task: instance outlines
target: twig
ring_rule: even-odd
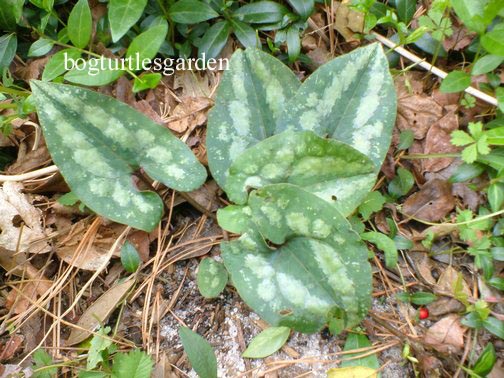
[[[16,175],[0,175],[0,182],[9,182],[7,181],[14,182],[25,181],[31,179],[55,173],[59,171],[58,166],[52,165],[47,167],[36,170],[22,174]]]
[[[448,74],[440,69],[434,66],[398,45],[394,42],[387,38],[375,32],[372,32],[372,35],[376,37],[377,40],[384,45],[392,49],[397,53],[406,58],[410,60],[419,66],[431,72],[437,76],[441,78],[445,78]],[[473,96],[494,106],[498,106],[497,99],[473,87],[469,86],[464,91]]]

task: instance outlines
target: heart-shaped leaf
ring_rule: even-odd
[[[303,83],[294,97],[285,105],[283,113],[278,119],[275,134],[287,129],[302,130],[311,130],[321,136],[326,136],[345,142],[370,158],[375,163],[375,172],[377,173],[389,148],[396,114],[396,96],[386,57],[379,44],[372,44],[332,60],[318,69]],[[326,182],[318,188],[319,195],[328,200],[333,196],[337,196],[339,209],[344,215],[348,215],[360,204],[375,182],[376,174],[355,177],[334,183]]]
[[[207,133],[207,145],[209,166],[213,176],[220,186],[224,186],[228,169],[236,157],[246,149],[260,141],[274,134],[275,124],[286,102],[293,96],[299,85],[299,81],[289,68],[279,61],[268,54],[256,49],[248,49],[244,51],[238,50],[233,54],[229,64],[229,70],[225,73],[217,91],[216,102],[209,115]]]
[[[339,212],[318,197],[298,187],[288,184],[274,184],[251,193],[249,203],[252,219],[258,231],[252,227],[240,239],[222,244],[224,262],[240,295],[250,307],[273,326],[287,326],[302,332],[315,332],[328,322],[336,320],[342,323],[341,329],[358,324],[366,314],[370,304],[371,272],[367,259],[368,251],[364,244]],[[275,249],[268,246],[264,239],[282,245]]]
[[[229,170],[229,174],[224,188],[230,200],[238,204],[246,204],[248,195],[247,190],[251,188],[259,188],[269,184],[278,183],[290,183],[304,188],[309,191],[328,181],[333,183],[339,178],[347,178],[372,173],[374,169],[373,162],[364,155],[341,141],[322,138],[310,131],[287,131],[270,137],[249,148],[235,159]]]
[[[141,192],[137,189],[131,175],[139,166],[152,178],[180,191],[190,191],[196,189],[205,181],[206,173],[188,147],[174,136],[169,131],[127,105],[111,97],[78,87],[39,81],[31,81],[33,95],[46,142],[52,157],[71,189],[87,207],[108,218],[149,232],[159,223],[163,210],[163,202],[156,193],[147,191]]]

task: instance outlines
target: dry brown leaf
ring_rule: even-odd
[[[455,353],[461,350],[464,345],[464,329],[461,327],[459,317],[458,315],[452,314],[440,320],[429,328],[424,338],[424,342],[431,345],[436,350],[443,353]]]
[[[84,270],[97,271],[109,258],[108,252],[118,237],[126,226],[117,224],[112,224],[108,226],[102,225],[96,234],[91,235],[91,239],[84,248],[76,256],[76,251],[83,239],[90,225],[90,219],[87,218],[80,221],[73,226],[71,231],[57,239],[56,248],[56,253],[60,259],[71,265]],[[118,256],[118,247],[113,253]]]
[[[455,112],[456,108],[451,108],[449,112],[430,127],[426,135],[424,147],[424,154],[445,153],[453,153],[458,151],[458,148],[451,143],[451,134],[453,131],[458,129],[458,117]],[[422,160],[423,171],[432,172],[437,172],[449,166],[454,160],[454,158],[445,157],[443,158],[432,158]]]
[[[418,95],[407,95],[398,99],[397,122],[396,121],[397,126],[401,131],[408,130],[412,130],[414,134],[415,139],[423,139],[426,135],[431,125],[437,122],[442,117],[443,113],[442,107],[432,98],[423,94]]]
[[[122,283],[116,285],[107,291],[96,300],[91,306],[86,309],[78,321],[77,326],[83,329],[72,328],[70,335],[66,343],[67,346],[75,345],[83,341],[91,335],[90,331],[96,330],[99,326],[105,322],[130,289],[131,289],[135,282],[132,278]]]
[[[355,36],[356,33],[362,33],[364,28],[364,13],[356,11],[350,8],[346,5],[338,2],[334,2],[335,15],[334,28],[337,32],[343,36],[346,42],[359,41]]]
[[[457,313],[465,310],[465,306],[455,299],[451,298],[443,297],[428,305],[427,308],[431,317],[439,317],[451,313]]]
[[[202,125],[206,122],[208,110],[212,103],[212,101],[205,97],[185,97],[175,108],[167,120],[168,127],[175,132],[182,133],[189,129],[192,130],[198,126]]]
[[[407,215],[415,218],[433,222],[443,219],[455,206],[455,200],[451,191],[451,184],[446,181],[438,179],[433,179],[422,186],[421,190],[408,197],[403,205],[403,212]]]
[[[173,87],[181,92],[180,97],[208,97],[212,92],[212,88],[217,84],[212,82],[212,78],[209,71],[202,75],[193,71],[185,70],[180,70],[175,73]]]
[[[51,248],[45,239],[46,237],[42,224],[42,214],[40,210],[31,205],[27,197],[21,193],[23,186],[21,183],[13,182],[5,182],[0,189],[0,247],[4,248],[11,251],[38,253],[50,252]]]
[[[137,251],[142,261],[145,262],[149,260],[149,247],[150,243],[149,234],[144,231],[137,230],[129,234],[127,238],[129,242],[133,244]]]
[[[0,362],[7,361],[13,357],[20,349],[23,343],[24,339],[22,335],[17,334],[13,334],[5,343],[4,345],[0,347]]]
[[[429,257],[426,253],[420,252],[411,252],[407,255],[409,255],[415,264],[416,269],[423,279],[427,282],[431,284],[435,284],[435,280],[432,274],[432,265],[431,261]]]
[[[454,294],[454,286],[456,283],[460,273],[451,266],[447,266],[442,272],[438,280],[437,284],[440,290],[446,292]],[[461,285],[462,283],[461,291],[471,297],[471,292],[467,283],[462,276]]]
[[[150,118],[155,122],[162,125],[165,123],[165,119],[162,118],[152,107],[148,101],[144,100],[141,100],[134,103],[133,102],[133,107]]]
[[[443,38],[442,44],[446,51],[454,50],[457,51],[463,50],[465,48],[470,44],[476,35],[475,33],[470,33],[467,28],[463,27],[454,26],[452,35],[447,37]]]

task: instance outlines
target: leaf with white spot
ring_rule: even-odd
[[[302,332],[315,332],[337,316],[346,328],[358,324],[366,314],[370,305],[371,275],[367,248],[345,219],[338,211],[316,196],[296,186],[288,184],[274,184],[252,192],[249,201],[252,221],[256,223],[257,231],[253,226],[238,240],[222,243],[222,254],[225,265],[231,276],[231,280],[241,296],[250,307],[273,326],[286,326]],[[274,249],[267,245],[265,239],[279,245]]]
[[[205,181],[206,171],[186,145],[161,126],[155,123],[148,117],[114,98],[89,90],[73,86],[37,81],[30,81],[34,99],[46,142],[52,157],[71,189],[84,204],[97,213],[117,222],[126,224],[139,229],[150,231],[159,223],[163,212],[163,202],[156,193],[148,191],[139,191],[132,177],[134,171],[141,167],[152,179],[158,180],[169,187],[181,191],[190,191],[196,189]]]
[[[334,59],[317,69],[301,86],[295,95],[284,108],[283,114],[278,119],[275,134],[287,129],[300,130],[310,130],[324,137],[328,136],[348,144],[369,157],[375,163],[375,173],[362,177],[351,178],[344,183],[327,183],[319,188],[319,193],[327,199],[334,195],[342,202],[339,206],[344,215],[349,215],[361,202],[374,184],[376,176],[389,148],[396,115],[396,96],[386,57],[379,44],[372,44]]]
[[[229,69],[224,75],[217,92],[215,105],[209,115],[207,137],[207,145],[209,166],[213,176],[219,185],[223,188],[226,178],[228,169],[236,157],[246,149],[274,134],[275,125],[287,102],[294,94],[300,84],[298,80],[291,70],[280,61],[268,54],[256,49],[247,49],[246,51],[238,50],[233,54],[229,64]]]
[[[204,258],[200,263],[198,267],[197,280],[198,289],[203,297],[208,298],[213,298],[218,297],[225,287],[228,281],[228,274],[223,264],[211,258]]]
[[[317,192],[317,188],[327,182],[336,183],[338,179],[346,179],[375,172],[373,162],[361,153],[343,142],[332,139],[323,138],[310,131],[287,131],[268,138],[249,148],[234,161],[229,170],[229,174],[224,187],[230,200],[238,204],[246,204],[249,188],[260,188],[267,185],[277,183],[290,183],[301,187],[310,192]]]

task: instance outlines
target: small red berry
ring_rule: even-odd
[[[419,310],[419,319],[423,320],[428,318],[429,316],[429,312],[427,308],[421,307]]]

